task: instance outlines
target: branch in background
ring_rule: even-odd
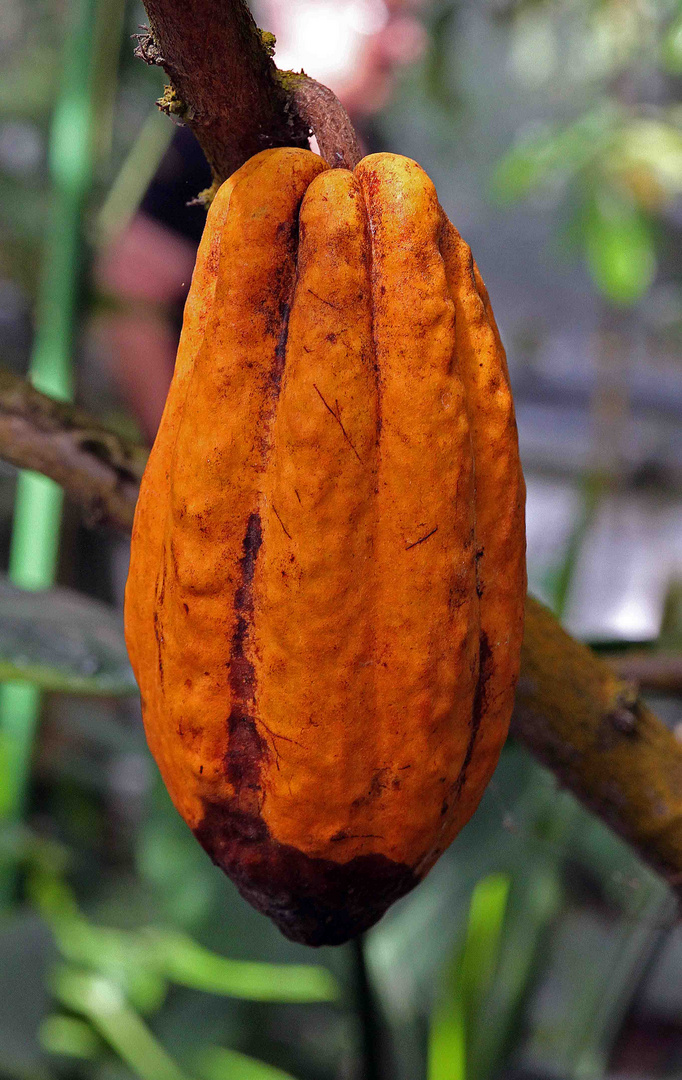
[[[141,447],[128,444],[116,434],[104,428],[82,411],[57,401],[37,391],[27,382],[6,372],[0,372],[0,457],[18,467],[36,471],[50,477],[63,487],[67,494],[83,506],[88,523],[108,525],[126,531],[131,530],[137,491],[148,453]]]
[[[682,900],[682,742],[642,703],[632,685],[620,680],[613,669],[585,646],[571,638],[549,611],[531,597],[527,600],[521,676],[517,690],[512,732],[581,802],[633,846],[643,860],[660,873]]]
[[[621,678],[633,682],[641,689],[668,695],[682,695],[682,654],[676,653],[637,651],[628,651],[623,653],[607,655],[605,659]]]

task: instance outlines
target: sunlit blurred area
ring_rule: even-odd
[[[254,10],[262,24],[273,28],[277,39],[277,65],[284,70],[303,70],[313,78],[331,87],[353,113],[361,116],[375,112],[389,101],[401,68],[414,63],[423,56],[428,46],[427,30],[418,13],[425,6],[418,0],[303,0],[287,6],[279,0],[261,0]]]
[[[252,0],[257,25],[276,35],[275,62],[331,85],[350,112],[366,153],[389,150],[415,158],[432,178],[446,213],[471,246],[488,289],[508,356],[527,488],[529,586],[575,634],[617,664],[660,673],[643,690],[682,739],[682,5],[670,0]],[[358,1004],[362,996],[350,951],[294,946],[250,908],[202,852],[170,805],[148,753],[120,628],[128,538],[89,528],[79,509],[48,485],[0,461],[0,655],[23,663],[50,674],[49,693],[7,682],[0,696],[0,1079],[22,1080],[361,1080]],[[580,807],[511,739],[480,809],[425,882],[367,934],[366,955],[389,1080],[586,1080],[682,1077],[682,935],[668,891],[606,827]],[[0,365],[63,401],[72,399],[122,436],[151,444],[163,408],[205,211],[195,198],[212,180],[190,129],[157,110],[164,70],[134,57],[134,37],[148,21],[142,4],[131,0],[2,0],[0,7]]]

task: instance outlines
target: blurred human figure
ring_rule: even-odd
[[[332,88],[354,118],[361,118],[381,108],[385,103],[394,85],[396,69],[417,59],[424,49],[427,33],[415,13],[424,0],[285,0],[258,0],[256,11],[263,24],[273,30],[277,39],[277,64],[282,69],[302,69],[313,78]]]
[[[132,223],[99,260],[94,270],[99,289],[113,301],[113,311],[101,320],[116,381],[147,440],[152,441],[160,419],[173,370],[183,306],[204,221],[204,210],[187,202],[210,183],[209,169],[194,137],[187,128],[179,127]],[[426,33],[415,12],[421,0],[259,0],[255,13],[261,23],[274,31],[278,39],[276,59],[280,68],[302,69],[336,91],[362,133],[363,122],[385,103],[391,92],[398,67],[414,61],[424,48]]]
[[[100,257],[94,269],[98,288],[110,301],[108,313],[100,319],[98,324],[116,383],[148,442],[153,441],[163,408],[173,370],[184,304],[205,219],[203,207],[188,204],[210,183],[210,169],[198,144],[188,127],[179,126],[136,214],[127,228]]]

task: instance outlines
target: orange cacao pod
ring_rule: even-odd
[[[388,153],[366,157],[354,171],[333,170],[309,150],[264,150],[224,183],[211,206],[189,294],[173,384],[141,488],[134,529],[126,604],[126,638],[142,697],[146,733],[171,797],[202,845],[246,897],[294,939],[317,945],[340,943],[371,925],[422,878],[472,814],[495,766],[507,732],[518,671],[525,587],[524,492],[505,357],[487,294],[468,247],[444,215],[430,179],[414,161]]]

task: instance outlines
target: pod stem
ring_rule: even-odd
[[[355,987],[355,1000],[360,1029],[360,1043],[362,1067],[361,1080],[388,1080],[383,1067],[384,1059],[384,1039],[377,1001],[371,984],[366,961],[363,935],[359,935],[349,942],[352,950]]]
[[[161,66],[172,81],[158,105],[192,128],[212,168],[215,182],[220,183],[258,151],[277,146],[307,146],[311,132],[315,134],[322,155],[332,167],[354,168],[361,156],[357,137],[347,113],[332,91],[300,72],[278,71],[273,59],[276,38],[258,28],[244,0],[227,0],[217,5],[214,0],[143,0],[151,24],[138,35],[137,55],[149,64]]]

